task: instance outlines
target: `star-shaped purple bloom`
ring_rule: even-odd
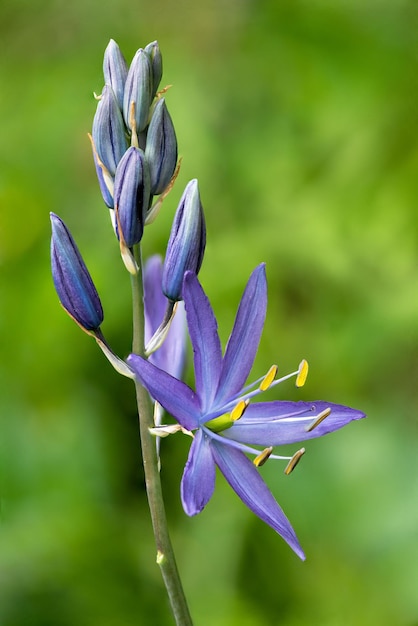
[[[188,327],[193,347],[196,391],[138,355],[129,355],[128,362],[139,380],[156,400],[186,429],[195,432],[181,484],[181,494],[184,510],[189,515],[195,515],[203,509],[213,494],[215,483],[215,470],[217,466],[238,495],[253,512],[280,534],[296,553],[303,559],[304,555],[293,528],[261,477],[256,468],[267,458],[288,458],[271,455],[272,446],[297,442],[326,434],[364,416],[362,412],[339,405],[323,402],[301,402],[279,401],[251,403],[250,399],[292,375],[302,378],[302,370],[276,380],[270,374],[250,385],[244,387],[257,351],[266,314],[267,294],[265,268],[263,263],[255,269],[248,282],[241,300],[231,335],[223,356],[217,329],[217,322],[207,297],[194,273],[187,272],[184,278],[183,291]],[[251,445],[260,445],[266,448],[262,453]],[[256,455],[254,463],[249,460],[247,453]]]

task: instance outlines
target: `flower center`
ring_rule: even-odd
[[[231,427],[234,423],[231,418],[231,414],[227,413],[210,420],[204,424],[213,432],[218,433]]]
[[[234,423],[237,420],[242,416],[246,409],[249,403],[249,400],[240,399],[230,413],[225,413],[217,417],[212,419],[205,423],[205,426],[213,432],[217,433],[227,429],[231,427]]]

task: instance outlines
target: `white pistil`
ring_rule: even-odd
[[[305,452],[305,448],[302,448],[296,452],[292,457],[286,467],[284,471],[285,474],[288,475],[291,473],[299,462],[301,458],[304,454]]]
[[[326,408],[316,416],[315,420],[305,428],[306,432],[310,432],[316,428],[318,426],[329,416],[331,412],[331,408]]]
[[[268,459],[272,453],[273,449],[273,447],[271,446],[266,448],[253,460],[253,464],[257,467],[259,467],[263,465]]]

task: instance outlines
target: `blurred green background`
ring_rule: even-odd
[[[130,382],[117,376],[97,348],[60,309],[49,273],[49,211],[56,211],[70,226],[99,289],[105,311],[104,334],[122,357],[129,352],[131,325],[129,284],[97,185],[87,136],[95,109],[93,95],[102,88],[102,54],[110,38],[116,39],[129,61],[137,49],[158,38],[164,57],[164,84],[175,85],[166,96],[183,157],[181,175],[158,221],[146,230],[145,253],[164,252],[172,217],[185,183],[198,176],[208,227],[208,246],[201,277],[218,316],[222,340],[227,339],[242,289],[253,266],[266,260],[270,299],[266,326],[253,377],[257,377],[276,361],[283,372],[292,371],[304,357],[312,367],[305,389],[297,392],[290,383],[275,391],[274,397],[333,400],[366,410],[369,419],[307,445],[307,455],[289,478],[277,462],[269,462],[260,471],[290,518],[308,557],[302,564],[280,538],[251,514],[219,476],[215,496],[201,515],[189,520],[181,508],[178,488],[190,441],[179,435],[163,442],[162,476],[174,546],[194,620],[198,626],[371,626],[418,625],[418,233],[417,2],[412,0],[218,0],[188,1],[3,0],[0,7],[0,431],[0,626],[123,626],[172,623],[157,565],[143,484],[133,390]]]

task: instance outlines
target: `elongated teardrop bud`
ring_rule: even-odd
[[[105,84],[109,84],[112,88],[120,109],[123,110],[123,105],[124,89],[128,71],[125,59],[117,43],[112,39],[111,39],[104,53],[103,70]]]
[[[192,271],[197,274],[202,264],[206,242],[206,230],[204,216],[199,194],[198,181],[194,179],[188,183],[180,200],[173,223],[164,262],[163,275],[163,292],[170,300],[175,301],[181,300],[183,278],[186,271]]]
[[[130,147],[121,160],[116,171],[114,186],[114,201],[117,214],[117,226],[120,231],[127,246],[131,247],[135,244],[139,243],[142,238],[145,216],[149,204],[150,194],[150,185],[148,168],[143,151],[134,147]]]
[[[177,160],[177,143],[176,136],[173,124],[165,103],[164,98],[161,98],[156,105],[149,125],[146,142],[145,155],[149,166],[151,182],[151,191],[152,195],[159,195],[166,189],[175,171]]]
[[[126,131],[121,113],[116,98],[110,85],[105,85],[102,92],[93,121],[92,136],[94,145],[98,156],[107,169],[111,176],[115,175],[116,168],[123,155],[129,147],[126,135]]]
[[[148,55],[150,59],[151,63],[153,83],[152,96],[154,97],[158,89],[162,76],[163,71],[162,64],[162,56],[159,47],[158,43],[159,42],[155,41],[150,43],[145,47],[145,51]]]
[[[149,56],[143,49],[139,49],[135,55],[129,69],[125,85],[123,107],[123,112],[126,125],[130,130],[138,133],[144,130],[148,123],[150,106],[153,98],[153,80],[151,64]]]
[[[51,245],[51,261],[53,282],[60,301],[63,307],[67,312],[84,330],[91,331],[97,330],[103,321],[104,316],[99,296],[90,275],[72,236],[63,221],[55,214],[51,213],[52,234]]]

